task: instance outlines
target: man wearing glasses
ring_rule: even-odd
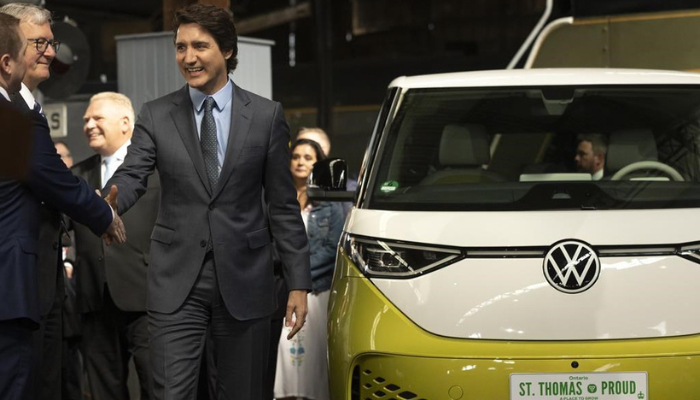
[[[42,205],[40,212],[41,223],[37,262],[39,282],[40,310],[41,315],[40,328],[35,331],[33,340],[34,356],[33,376],[31,387],[35,391],[34,398],[50,400],[61,398],[61,378],[62,312],[64,292],[60,241],[61,227],[60,213],[47,205]],[[29,4],[11,3],[0,8],[0,12],[11,15],[20,20],[20,28],[27,41],[27,47],[24,56],[26,72],[19,92],[11,94],[12,102],[16,105],[43,114],[40,104],[35,100],[33,93],[41,82],[51,77],[49,67],[55,57],[59,44],[54,38],[51,28],[51,13],[44,8]]]
[[[35,109],[41,112],[41,108],[34,98],[33,93],[41,82],[47,80],[50,76],[49,66],[56,56],[60,43],[55,40],[51,28],[51,12],[41,7],[29,4],[19,3],[12,3],[1,7],[0,11],[20,19],[20,27],[26,37],[28,47],[25,56],[27,71],[23,80],[20,95],[30,109]]]

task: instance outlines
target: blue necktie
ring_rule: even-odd
[[[219,165],[217,151],[218,144],[216,126],[212,111],[214,106],[216,105],[215,100],[211,97],[207,97],[204,104],[204,114],[200,129],[200,144],[211,189],[213,193],[217,185],[219,174]]]
[[[40,104],[36,101],[35,100],[35,104],[32,110],[38,113],[43,117],[46,118],[44,113],[42,109]]]

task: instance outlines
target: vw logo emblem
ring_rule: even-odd
[[[598,257],[594,250],[587,244],[583,242],[575,240],[567,240],[555,243],[546,254],[544,259],[543,270],[546,278],[550,285],[561,292],[573,294],[585,291],[595,284],[599,276],[601,268],[600,262]]]

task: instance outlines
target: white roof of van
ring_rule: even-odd
[[[463,72],[403,77],[395,78],[388,87],[417,88],[466,87],[535,86],[581,85],[612,85],[657,84],[700,84],[700,73],[673,71],[632,69],[567,69],[519,69]]]

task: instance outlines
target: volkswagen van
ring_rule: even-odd
[[[545,69],[473,72],[397,78],[390,84],[361,168],[354,206],[346,221],[339,247],[329,309],[329,356],[332,399],[363,400],[700,400],[700,235],[697,225],[700,214],[700,75],[678,72],[633,70]],[[592,134],[603,137],[604,170],[596,176],[575,166],[580,138]],[[322,183],[318,198],[344,197],[332,194],[333,183]],[[317,168],[332,167],[333,160]]]

